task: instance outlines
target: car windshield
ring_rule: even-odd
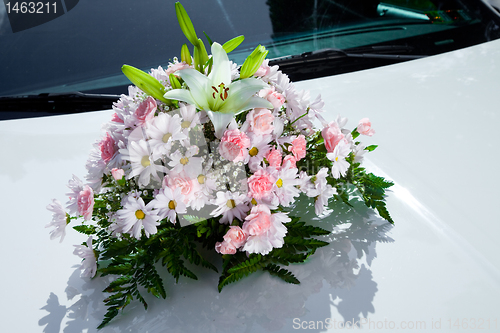
[[[399,46],[391,52],[422,56],[436,54],[499,38],[499,19],[492,9],[480,1],[466,0],[315,0],[219,0],[201,1],[185,0],[183,5],[191,18],[200,38],[205,33],[212,40],[222,43],[238,35],[245,35],[245,40],[229,57],[240,65],[257,44],[263,44],[269,51],[268,58],[285,59],[290,56],[327,49],[382,53],[372,46]],[[159,66],[166,67],[173,58],[180,55],[181,45],[188,42],[179,27],[174,10],[174,1],[166,0],[134,1],[61,0],[48,3],[42,8],[47,11],[59,9],[62,14],[46,22],[22,22],[15,20],[15,1],[4,1],[5,6],[0,6],[0,37],[2,48],[0,55],[0,96],[82,91],[107,92],[111,87],[124,86],[130,83],[121,72],[121,65],[128,64],[148,71]],[[312,77],[329,74],[315,72]]]

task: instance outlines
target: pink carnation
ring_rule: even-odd
[[[184,62],[179,62],[181,63],[178,63],[168,67],[166,71],[165,71],[167,76],[176,72],[183,69],[189,68],[193,67]]]
[[[232,244],[235,248],[239,248],[245,244],[247,238],[247,234],[238,226],[230,226],[230,230],[224,235],[224,241],[225,241]]]
[[[171,173],[164,178],[163,183],[163,187],[169,187],[174,191],[177,187],[181,188],[181,192],[185,198],[184,203],[187,204],[192,200],[195,199],[196,195],[200,190],[200,185],[197,178],[191,178],[184,172],[178,174],[174,173]]]
[[[153,118],[156,110],[157,109],[157,105],[155,99],[149,96],[149,97],[140,104],[135,112],[135,115],[137,119],[138,125],[142,125]]]
[[[124,170],[122,169],[117,168],[113,168],[111,171],[112,175],[115,180],[121,180],[125,174]]]
[[[263,169],[260,169],[254,173],[248,180],[248,184],[250,195],[257,200],[261,200],[261,199],[269,197],[271,195],[271,191],[276,180],[270,173]]]
[[[83,216],[85,220],[90,220],[92,216],[94,204],[94,193],[92,189],[92,188],[87,185],[86,184],[82,191],[80,191],[77,198],[77,202],[78,210],[79,214]]]
[[[369,136],[371,136],[376,133],[375,132],[371,127],[371,123],[368,118],[365,118],[361,119],[356,130],[361,134]]]
[[[270,229],[271,225],[271,213],[269,207],[265,205],[260,204],[252,207],[250,214],[244,219],[246,220],[243,225],[243,230],[248,234],[253,236],[262,234],[266,232]]]
[[[292,141],[292,146],[289,146],[288,150],[293,153],[294,157],[295,157],[296,161],[298,161],[306,156],[306,141],[304,135],[299,135],[297,138]]]
[[[265,76],[269,74],[271,70],[268,64],[269,60],[267,58],[261,65],[257,71],[255,72],[254,76],[259,77]]]
[[[289,168],[297,168],[296,163],[297,159],[296,161],[295,157],[291,155],[287,155],[283,160],[283,165],[286,165],[287,162],[289,162]]]
[[[281,107],[284,103],[285,101],[285,97],[280,93],[275,91],[275,87],[271,87],[271,88],[262,89],[259,93],[259,97],[265,98],[266,99],[272,104],[275,109]]]
[[[271,134],[274,128],[273,124],[274,118],[270,110],[263,108],[256,108],[248,113],[246,120],[250,126],[250,130],[254,132],[255,134],[260,135]]]
[[[121,119],[119,115],[116,113],[114,113],[112,117],[111,121],[119,123],[124,123],[123,119]]]
[[[280,167],[282,159],[282,154],[279,150],[275,149],[273,149],[267,154],[266,158],[269,163],[271,167],[278,168]]]
[[[231,130],[226,130],[223,136],[219,147],[219,151],[222,157],[233,162],[237,162],[245,160],[248,154],[248,149],[250,145],[250,140],[244,132],[242,132],[238,129]]]
[[[327,126],[323,128],[322,133],[321,133],[324,140],[324,143],[328,153],[332,153],[339,142],[344,139],[344,135],[341,131],[336,122],[332,122],[327,125]]]
[[[116,148],[115,141],[110,135],[111,134],[107,133],[103,140],[99,143],[99,148],[101,152],[101,157],[104,162],[107,163],[112,159],[117,150]]]
[[[224,240],[223,242],[217,242],[215,245],[215,249],[218,253],[223,254],[235,254],[236,252],[236,247],[231,243]]]

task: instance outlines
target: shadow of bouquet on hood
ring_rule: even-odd
[[[146,312],[139,302],[134,302],[100,332],[162,332],[167,330],[171,332],[236,332],[289,331],[297,327],[297,323],[322,321],[333,316],[332,308],[336,308],[340,321],[357,321],[375,311],[372,303],[377,290],[377,283],[373,280],[370,267],[376,257],[376,245],[380,242],[394,242],[387,234],[393,227],[355,197],[350,202],[351,206],[335,202],[330,204],[327,214],[317,218],[309,198],[300,197],[290,212],[290,216],[300,216],[302,220],[331,231],[331,234],[319,238],[331,244],[318,249],[305,263],[286,267],[301,281],[301,285],[292,285],[262,272],[255,273],[234,284],[226,286],[220,294],[217,290],[219,274],[196,266],[190,267],[199,278],[198,282],[182,276],[178,283],[164,270],[160,269],[167,293],[167,299],[158,299],[144,292],[149,306]],[[108,295],[102,292],[114,278],[110,276],[87,279],[80,278],[80,271],[78,268],[70,277],[65,291],[69,306],[61,305],[58,296],[52,292],[42,310],[49,312],[38,321],[46,333],[96,331],[106,311],[103,301]],[[222,264],[220,258],[213,250],[206,256],[220,268]],[[311,330],[319,332],[319,326]]]

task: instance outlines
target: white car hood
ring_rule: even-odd
[[[148,299],[150,306],[147,312],[136,302],[100,332],[289,332],[306,328],[310,331],[332,331],[349,321],[370,331],[413,329],[419,331],[465,331],[473,327],[492,333],[499,329],[498,300],[500,296],[499,249],[500,220],[497,214],[500,187],[498,147],[500,143],[498,101],[500,86],[500,40],[441,55],[381,68],[296,83],[297,88],[310,90],[312,99],[320,92],[325,102],[324,118],[331,122],[339,114],[350,119],[347,128],[353,128],[361,118],[369,117],[376,132],[372,138],[362,137],[363,143],[380,145],[376,151],[366,155],[365,164],[370,170],[396,182],[388,198],[388,208],[396,222],[394,228],[385,223],[372,211],[359,204],[352,211],[342,204],[332,205],[333,213],[323,221],[313,221],[308,211],[302,214],[313,223],[350,223],[336,226],[332,244],[319,250],[308,263],[290,267],[301,281],[301,285],[289,285],[266,274],[255,274],[217,293],[217,273],[195,268],[199,281],[180,278],[178,285],[165,273],[165,282],[168,296],[166,300]],[[105,312],[102,292],[110,278],[83,279],[79,277],[79,258],[73,255],[73,246],[86,240],[71,229],[62,243],[51,241],[44,226],[50,222],[52,214],[44,208],[54,197],[65,203],[66,184],[73,173],[83,179],[87,156],[92,144],[101,136],[100,125],[110,119],[112,111],[0,122],[0,152],[1,210],[4,236],[1,243],[3,296],[1,332],[95,332]]]

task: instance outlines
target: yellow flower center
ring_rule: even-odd
[[[143,167],[151,166],[150,165],[150,163],[149,156],[143,156],[141,160],[141,163]]]
[[[231,209],[235,207],[236,205],[234,200],[233,199],[229,199],[231,200],[228,200],[226,204],[228,208],[229,207]]]
[[[177,204],[176,203],[174,200],[170,200],[172,201],[169,201],[168,205],[169,209],[173,210],[174,209],[175,209]]]
[[[338,162],[338,157],[339,156],[335,157],[335,161]]]
[[[180,163],[184,165],[186,165],[189,161],[190,160],[186,157],[184,157],[180,159]]]
[[[145,213],[141,210],[137,210],[135,213],[136,218],[139,219],[144,219],[145,217]]]
[[[279,187],[277,188],[281,188],[283,185],[283,181],[281,178],[277,180],[276,185]]]
[[[259,152],[259,150],[255,147],[254,146],[251,150],[250,148],[249,155],[253,157],[257,155]]]
[[[190,127],[191,123],[190,121],[184,121],[181,123],[181,127],[184,129]]]
[[[255,199],[253,197],[251,201],[251,202],[253,205],[257,205],[257,203]]]
[[[162,138],[162,141],[165,143],[169,142],[167,141],[173,136],[169,133],[166,133]]]
[[[202,174],[200,174],[197,178],[197,179],[199,183],[200,184],[204,184],[205,182],[206,177]]]

